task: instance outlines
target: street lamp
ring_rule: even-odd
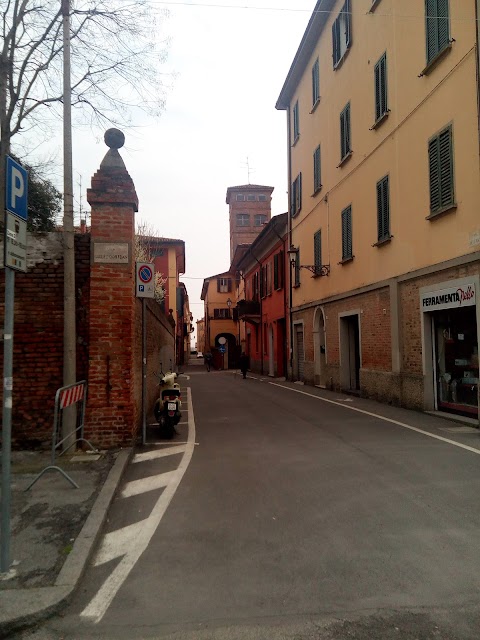
[[[328,276],[330,272],[330,264],[324,265],[319,264],[317,265],[305,265],[297,264],[298,248],[292,245],[287,252],[290,257],[290,264],[296,275],[300,269],[307,269],[312,273],[312,277],[321,276]]]

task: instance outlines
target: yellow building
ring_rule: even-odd
[[[196,322],[197,327],[196,336],[196,342],[195,346],[196,350],[202,353],[205,351],[205,345],[204,322],[204,318],[202,318]]]
[[[280,94],[276,107],[287,111],[290,212],[290,256],[292,260],[290,367],[292,377],[313,384],[347,390],[405,406],[456,413],[478,421],[478,368],[480,233],[478,38],[475,0],[318,0]]]
[[[205,278],[200,298],[204,301],[204,341],[205,345],[204,353],[211,352],[213,356],[213,366],[218,369],[225,369],[235,366],[237,355],[237,323],[234,319],[233,311],[235,306],[234,294],[234,280],[230,271]]]

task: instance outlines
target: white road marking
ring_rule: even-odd
[[[140,532],[145,525],[146,520],[143,520],[109,533],[104,536],[100,547],[95,557],[94,566],[98,566],[118,557],[125,555],[135,544],[135,542]]]
[[[160,450],[156,449],[156,450],[140,453],[135,455],[131,463],[137,463],[151,460],[181,453],[185,452],[185,446],[179,446],[172,446],[172,447]]]
[[[302,394],[321,401],[339,406],[346,410],[355,411],[362,414],[371,416],[376,418],[422,434],[426,436],[430,437],[474,453],[480,456],[480,450],[432,433],[393,419],[349,405],[317,396],[304,391],[302,391],[271,382],[269,384],[280,387],[287,390]]]
[[[167,486],[174,477],[176,471],[172,471],[157,475],[139,479],[127,483],[121,493],[121,497],[129,497],[137,495]]]
[[[87,606],[80,615],[96,623],[100,622],[115,596],[132,569],[148,545],[170,503],[191,460],[193,454],[195,439],[195,424],[193,410],[193,404],[190,417],[187,446],[181,461],[170,482],[162,493],[155,505],[149,517],[143,523],[135,538],[135,544],[131,545],[119,563]],[[186,390],[191,402],[191,389]]]

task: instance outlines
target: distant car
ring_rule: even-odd
[[[197,353],[197,358],[203,358],[203,353],[199,351]]]

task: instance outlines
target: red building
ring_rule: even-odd
[[[285,377],[287,362],[287,292],[288,280],[287,275],[288,255],[286,251],[287,223],[287,213],[273,217],[266,225],[236,265],[240,278],[238,282],[237,307],[242,349],[249,357],[251,370],[274,377]]]

